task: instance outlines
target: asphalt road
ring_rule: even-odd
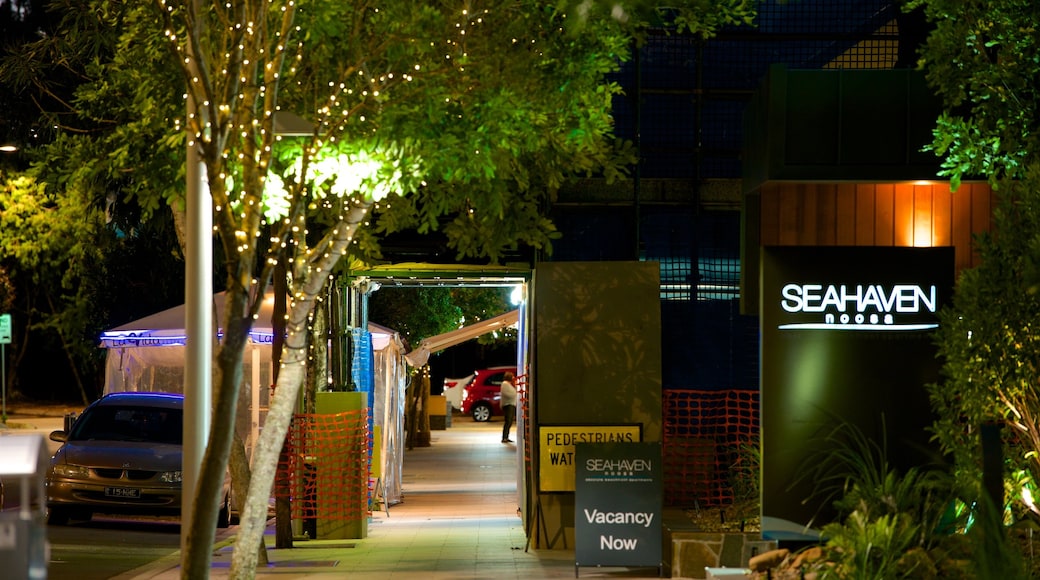
[[[176,520],[111,518],[96,514],[90,522],[73,522],[67,526],[47,526],[47,535],[51,551],[48,567],[48,580],[109,580],[178,551],[180,540],[180,525]]]

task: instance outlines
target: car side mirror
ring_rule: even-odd
[[[49,439],[56,442],[63,443],[67,441],[68,435],[66,431],[60,430],[55,430],[50,433]]]

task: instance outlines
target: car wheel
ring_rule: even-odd
[[[220,509],[218,513],[217,526],[219,528],[228,528],[230,525],[231,516],[230,497],[229,495],[225,495]]]
[[[473,408],[471,413],[473,420],[480,422],[485,422],[490,420],[491,416],[491,409],[489,405],[485,403],[478,403]]]
[[[47,511],[47,525],[63,526],[67,525],[70,519],[70,512],[68,508],[50,507]]]

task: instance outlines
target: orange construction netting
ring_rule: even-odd
[[[369,434],[367,409],[333,414],[296,414],[286,436],[287,453],[283,454],[279,466],[280,473],[288,473],[289,480],[287,488],[293,518],[309,519],[319,517],[329,520],[358,520],[369,515],[370,482],[369,477]],[[275,497],[283,496],[282,486],[275,485]]]
[[[669,506],[684,507],[727,505],[744,495],[757,493],[759,427],[759,392],[746,390],[703,391],[699,390],[664,390],[663,395],[664,431],[663,435],[664,503]]]

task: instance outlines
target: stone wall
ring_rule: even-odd
[[[705,568],[720,568],[724,567],[739,568],[748,567],[749,558],[776,548],[776,542],[762,539],[760,533],[733,533],[666,530],[665,561],[669,563],[671,578],[681,578],[704,579],[706,575]]]

